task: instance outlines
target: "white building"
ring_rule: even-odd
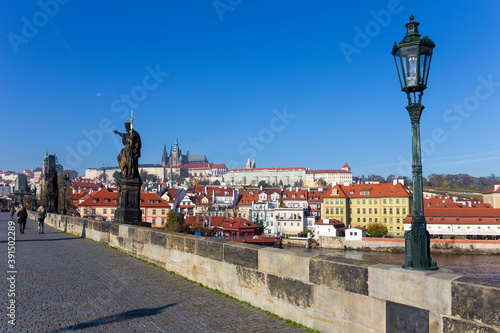
[[[366,237],[366,229],[357,227],[353,227],[345,230],[345,239],[348,240],[362,240],[363,237]]]
[[[345,227],[344,223],[337,220],[331,219],[324,219],[317,221],[314,225],[314,238],[317,239],[322,236],[331,237],[341,237],[344,235]]]
[[[352,184],[353,180],[351,169],[349,165],[345,163],[341,170],[308,170],[306,173],[306,186],[316,186],[321,179],[325,181],[327,185],[332,184]]]
[[[305,182],[306,178],[306,168],[299,167],[297,168],[259,168],[237,169],[229,170],[227,174],[224,177],[224,181],[231,184],[248,185],[257,185],[260,181],[264,181],[268,184],[278,184],[286,186],[294,185],[296,183]]]
[[[276,208],[275,210],[276,232],[276,236],[289,235],[296,235],[306,230],[306,214],[307,208]]]

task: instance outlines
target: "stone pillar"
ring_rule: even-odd
[[[122,224],[128,224],[142,226],[152,226],[148,223],[142,222],[142,212],[140,208],[140,203],[141,181],[139,178],[121,178],[117,180],[118,192],[118,206],[115,212],[115,221]]]

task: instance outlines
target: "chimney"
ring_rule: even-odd
[[[299,188],[297,187],[296,187],[296,191],[297,193]]]
[[[395,186],[398,182],[397,178],[396,180],[395,178],[393,181],[393,186]]]
[[[499,189],[500,185],[494,185],[494,190],[495,192]]]

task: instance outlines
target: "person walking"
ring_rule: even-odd
[[[24,234],[26,223],[28,215],[25,207],[22,204],[17,214],[18,218],[18,222],[21,234]]]
[[[10,210],[11,218],[12,220],[15,213],[15,208],[13,203]]]
[[[37,211],[38,211],[38,230],[39,234],[43,234],[44,232],[44,221],[46,216],[46,212],[43,206],[40,206]]]

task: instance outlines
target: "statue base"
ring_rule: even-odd
[[[46,212],[49,213],[56,213],[57,215],[58,195],[56,194],[48,194],[46,195],[47,203]]]
[[[151,227],[151,223],[142,222],[142,212],[140,208],[140,192],[142,183],[140,178],[121,178],[117,180],[118,192],[118,206],[115,212],[114,221],[123,224],[128,224],[147,227]]]

